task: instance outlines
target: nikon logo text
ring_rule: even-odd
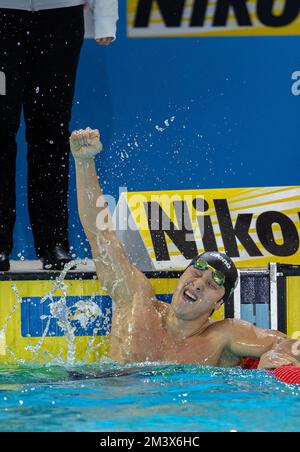
[[[300,8],[300,0],[193,0],[129,0],[129,36],[158,36],[203,36],[208,35],[212,36],[223,35],[227,36],[300,34],[299,20]]]

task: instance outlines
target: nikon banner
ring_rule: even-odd
[[[152,37],[209,36],[251,36],[274,35],[300,35],[300,0],[294,0],[128,0],[128,28],[130,37]]]
[[[126,193],[122,195],[116,212],[116,220],[120,238],[131,259],[142,271],[174,269],[183,269],[199,253],[206,251],[226,251],[240,267],[248,268],[257,267],[264,267],[273,262],[300,264],[299,242],[300,218],[300,187],[275,187],[269,188],[198,190],[167,192]]]
[[[273,256],[276,261],[297,261],[297,235],[294,228],[298,204],[292,206],[293,213],[281,206],[290,196],[288,192],[296,189],[276,189],[265,195],[261,205],[257,207],[258,192],[253,189],[241,213],[234,233],[230,221],[226,226],[220,223],[221,213],[229,208],[233,225],[238,206],[232,197],[243,195],[238,187],[290,187],[299,185],[299,155],[300,63],[297,57],[300,48],[299,19],[300,0],[235,0],[125,0],[119,2],[119,16],[117,40],[105,50],[91,39],[84,40],[76,88],[71,131],[87,126],[100,129],[104,150],[97,162],[97,170],[104,193],[114,198],[114,208],[119,199],[119,190],[122,186],[135,193],[159,191],[159,195],[184,189],[236,188],[238,195],[229,191],[197,191],[205,196],[210,208],[202,215],[203,227],[211,220],[213,228],[201,239],[199,224],[202,209],[199,198],[195,210],[190,200],[186,201],[193,223],[195,234],[190,242],[179,232],[144,231],[140,233],[121,230],[122,239],[141,268],[150,269],[184,265],[196,248],[228,248],[240,265],[265,266]],[[18,137],[17,186],[17,213],[12,260],[36,260],[36,256],[28,212],[26,143],[24,122]],[[73,158],[71,158],[69,201],[69,235],[72,254],[80,258],[92,257],[78,216],[76,183]],[[260,228],[266,219],[262,214],[276,211],[269,218],[276,221],[272,227],[279,234],[284,233],[284,245],[265,238]],[[93,37],[93,22],[87,7],[86,35]],[[130,39],[147,37],[200,36],[188,39]],[[133,248],[134,243],[140,244],[141,256]],[[127,197],[122,197],[119,207],[123,204],[127,207]]]

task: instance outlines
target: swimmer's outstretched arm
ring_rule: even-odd
[[[141,299],[154,298],[155,295],[151,285],[145,276],[130,263],[121,244],[118,239],[113,229],[111,215],[98,180],[94,158],[102,149],[99,131],[88,129],[72,133],[70,140],[71,150],[75,159],[78,202],[80,219],[86,235],[89,241],[98,276],[103,286],[116,302],[132,302],[137,293],[142,294]]]
[[[297,341],[288,339],[284,334],[277,331],[260,329],[249,323],[238,320],[227,320],[228,345],[228,349],[236,355],[242,357],[251,357],[260,359],[259,369],[272,369],[286,365],[297,365],[300,360],[300,351],[297,347]],[[298,351],[298,355],[294,353]]]

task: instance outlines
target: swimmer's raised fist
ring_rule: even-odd
[[[71,150],[75,159],[90,159],[102,151],[103,146],[100,140],[100,134],[98,130],[93,130],[90,128],[84,130],[74,131],[71,135],[70,140],[70,144]]]

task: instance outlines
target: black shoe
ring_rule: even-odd
[[[65,265],[69,263],[73,260],[70,254],[63,248],[59,246],[55,246],[55,247],[50,249],[46,251],[41,260],[43,264],[43,269],[46,270],[59,270],[59,271],[63,270]],[[72,267],[73,270],[76,267]]]
[[[6,272],[10,270],[10,266],[9,257],[5,252],[0,252],[0,272]]]

